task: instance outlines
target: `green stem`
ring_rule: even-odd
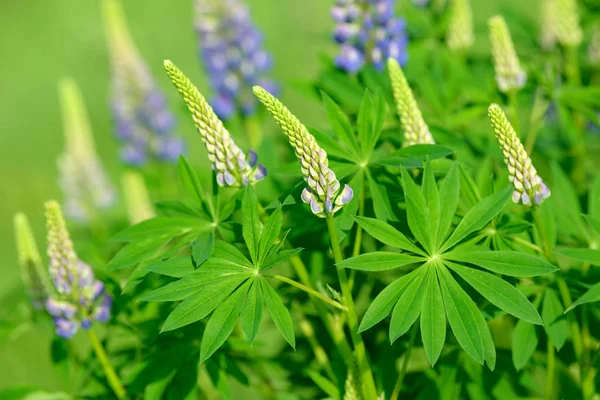
[[[299,289],[304,291],[310,295],[315,297],[332,306],[343,311],[347,311],[347,308],[342,305],[338,302],[304,285],[293,280],[283,276],[277,275],[264,274],[263,276],[272,278],[291,285]]]
[[[358,332],[358,320],[353,299],[345,269],[337,264],[342,262],[343,258],[335,225],[333,215],[329,214],[326,219],[330,236],[331,246],[336,264],[336,268],[341,289],[344,300],[348,309],[347,315],[349,328],[354,346],[356,358],[359,368],[365,398],[370,400],[377,398],[377,392],[372,372],[367,358],[366,349],[362,337]]]
[[[576,314],[572,313],[568,313],[567,317],[569,321],[574,349],[577,359],[581,360],[583,349],[581,333],[577,320],[573,316]],[[558,275],[556,279],[559,290],[565,309],[569,308],[572,304],[572,299],[569,290],[568,286],[562,276]]]
[[[95,353],[103,369],[109,384],[118,399],[126,399],[126,392],[119,378],[111,364],[106,353],[95,332],[93,327],[89,327],[88,334]]]
[[[354,257],[358,256],[360,253],[362,242],[363,230],[361,225],[357,223],[357,228],[356,233],[352,255]],[[359,191],[359,199],[358,216],[364,216],[365,198],[365,188],[364,181],[365,179],[363,175],[361,182]],[[351,269],[349,278],[349,282],[351,290],[354,288],[354,280],[356,271]]]
[[[546,375],[547,373],[546,382],[545,395],[546,399],[551,400],[553,399],[554,388],[555,370],[555,354],[554,347],[550,338],[548,336],[547,345],[547,362]]]
[[[511,236],[511,239],[515,242],[520,244],[542,254],[544,254],[544,250],[540,247],[534,244],[522,239],[519,237],[515,236]]]
[[[580,85],[581,81],[579,64],[578,51],[578,46],[569,46],[565,49],[566,51],[566,58],[565,73],[567,77],[569,83],[573,85]]]
[[[404,378],[406,374],[408,365],[412,351],[414,343],[418,329],[418,324],[414,324],[412,328],[408,346],[405,353],[401,370],[397,381],[394,389],[390,398],[390,400],[397,400],[402,389]]]

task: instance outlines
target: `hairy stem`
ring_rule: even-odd
[[[358,319],[346,272],[343,267],[336,265],[337,273],[344,301],[348,309],[347,315],[349,328],[354,346],[356,358],[359,368],[364,393],[366,399],[377,399],[377,393],[372,372],[367,358],[366,349],[362,337],[358,332]],[[334,221],[333,215],[329,214],[326,219],[330,236],[331,246],[336,264],[344,260],[339,243],[338,236]]]
[[[406,374],[407,369],[414,343],[418,329],[418,324],[415,323],[412,328],[408,346],[404,355],[403,363],[401,369],[399,376],[394,389],[390,398],[390,400],[397,400],[402,389],[404,378]]]
[[[126,399],[126,392],[119,378],[111,364],[106,353],[93,328],[94,327],[90,327],[88,334],[93,348],[98,360],[100,363],[110,386],[118,399]]]
[[[278,280],[284,282],[293,286],[305,292],[310,295],[315,297],[332,306],[343,311],[347,311],[347,308],[336,301],[304,285],[286,277],[278,275],[263,274],[263,276]]]

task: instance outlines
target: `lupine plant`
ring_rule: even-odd
[[[93,146],[82,103],[73,82],[63,84],[67,156],[78,164],[61,172],[61,181],[78,182],[76,193],[64,184],[66,222],[59,202],[46,202],[47,259],[41,256],[26,215],[18,212],[14,219],[18,259],[26,291],[24,321],[53,338],[52,355],[56,364],[67,358],[72,372],[61,394],[26,387],[16,398],[46,394],[62,398],[175,399],[500,399],[536,398],[597,400],[600,359],[600,230],[599,119],[598,25],[592,22],[593,11],[575,0],[548,0],[540,4],[540,23],[517,18],[511,13],[484,16],[488,26],[474,23],[478,2],[466,0],[397,2],[385,0],[337,0],[330,9],[336,48],[323,57],[323,69],[304,87],[314,113],[307,113],[269,80],[270,58],[263,48],[263,37],[242,0],[196,0],[190,9],[210,89],[205,91],[169,59],[151,69],[163,69],[171,90],[163,95],[127,32],[117,0],[105,0],[117,130],[125,145],[124,160],[128,167],[121,175],[121,196],[117,196]],[[165,195],[147,188],[148,176],[132,168],[152,159],[177,162],[178,188]],[[164,96],[169,96],[182,124],[195,127],[189,159],[162,140],[178,141]],[[70,211],[75,200],[106,232],[69,229],[79,221]],[[252,131],[232,117],[263,113]],[[153,187],[174,187],[174,181],[154,177]],[[99,199],[111,198],[109,214]]]

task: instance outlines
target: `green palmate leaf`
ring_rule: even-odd
[[[167,318],[162,328],[162,332],[176,329],[188,325],[205,317],[217,307],[239,286],[254,275],[253,273],[240,273],[217,281],[210,285],[205,286],[202,290],[189,297],[176,307]]]
[[[562,255],[569,258],[587,263],[594,265],[600,265],[600,249],[580,248],[562,248],[556,250],[556,254]]]
[[[177,278],[181,278],[194,272],[195,269],[192,263],[192,259],[188,256],[182,256],[166,260],[152,263],[145,266],[142,270],[153,272],[159,274],[173,277]]]
[[[332,127],[337,138],[350,150],[358,155],[359,147],[350,121],[344,112],[325,92],[321,92],[323,103],[324,104],[329,122]]]
[[[597,174],[591,187],[589,193],[589,202],[588,211],[591,217],[595,218],[599,223],[598,227],[600,224],[600,174]],[[595,229],[600,233],[600,228]]]
[[[372,218],[356,216],[354,218],[366,232],[377,240],[389,246],[416,253],[424,256],[424,253],[400,232],[390,225],[382,221]]]
[[[536,227],[546,250],[551,251],[556,246],[557,236],[557,232],[556,219],[553,208],[551,206],[550,202],[543,202],[536,211],[538,214],[536,220]]]
[[[564,308],[557,295],[553,289],[545,288],[542,310],[542,317],[544,324],[544,328],[557,350],[560,350],[566,341],[569,334],[569,327],[567,319],[564,316]]]
[[[411,231],[415,236],[415,237],[425,248],[428,252],[432,252],[432,237],[429,230],[429,209],[422,193],[412,179],[406,169],[402,168],[402,178],[405,195],[408,223]]]
[[[373,202],[373,207],[377,218],[384,221],[390,220],[391,221],[396,220],[390,204],[389,199],[386,188],[383,185],[376,183],[369,171],[367,169],[366,173],[366,177],[368,182],[369,189]]]
[[[113,236],[112,240],[122,242],[131,242],[144,241],[150,238],[160,239],[168,238],[196,231],[198,232],[211,230],[211,222],[207,219],[199,217],[157,217],[140,223],[130,227]]]
[[[189,194],[197,199],[201,203],[205,202],[206,198],[202,189],[198,178],[195,172],[191,167],[185,157],[180,155],[179,158],[179,175],[184,187]]]
[[[166,200],[162,201],[158,201],[153,203],[159,215],[172,217],[176,216],[199,217],[203,215],[200,212],[191,208],[182,202],[174,200]]]
[[[542,320],[536,309],[521,292],[507,282],[489,273],[466,267],[453,263],[448,262],[445,264],[457,273],[470,285],[489,301],[497,307],[518,318],[534,324],[542,325]]]
[[[307,127],[310,133],[314,136],[320,147],[321,147],[326,151],[328,155],[346,160],[351,162],[355,162],[357,160],[356,157],[351,154],[341,145],[339,143],[336,139],[332,137],[328,134],[321,131],[315,128]]]
[[[585,226],[579,217],[581,213],[581,207],[575,190],[566,174],[562,170],[558,164],[553,163],[552,167],[553,179],[553,195],[551,198],[551,202],[554,207],[558,225],[562,232],[586,241],[588,234]]]
[[[385,99],[382,95],[376,94],[373,98],[366,90],[358,116],[358,135],[363,156],[368,156],[373,150],[379,138],[387,112],[387,107]]]
[[[470,209],[461,221],[455,230],[443,245],[443,250],[447,250],[458,243],[470,234],[481,229],[486,226],[488,222],[502,211],[510,198],[512,193],[512,188],[508,187],[483,199]]]
[[[290,249],[281,251],[268,257],[265,261],[261,267],[261,270],[265,270],[294,256],[300,253],[304,249],[298,248],[296,249]]]
[[[409,285],[420,270],[420,268],[398,279],[386,287],[373,301],[367,310],[359,326],[359,333],[365,331],[381,321],[391,313],[395,305],[400,297],[404,292],[407,286]]]
[[[548,274],[559,270],[555,266],[535,256],[524,253],[512,251],[498,251],[480,250],[476,248],[462,247],[464,248],[458,248],[451,252],[444,254],[444,258],[473,264],[499,274],[517,277],[532,277]]]
[[[480,334],[480,329],[481,325],[478,316],[481,314],[474,303],[454,279],[443,265],[439,265],[438,274],[442,290],[443,300],[448,320],[453,333],[461,347],[475,360],[481,364],[483,364],[485,357],[482,337]]]
[[[257,208],[258,204],[255,189],[249,184],[245,189],[242,204],[243,223],[242,228],[243,237],[250,254],[251,258],[254,263],[257,263],[258,259],[257,255],[261,230],[261,226]]]
[[[494,371],[496,363],[496,351],[489,327],[483,315],[479,310],[474,302],[467,303],[471,311],[475,316],[477,320],[477,324],[479,332],[482,342],[484,355],[484,359],[490,370]]]
[[[150,258],[158,253],[165,243],[165,239],[161,237],[155,237],[145,241],[128,244],[119,251],[108,264],[108,267],[113,270],[118,270],[130,267],[138,264],[141,262]]]
[[[536,349],[538,342],[537,336],[535,330],[535,325],[529,323],[522,320],[519,320],[516,325],[512,337],[512,357],[514,366],[518,371],[526,365]]]
[[[197,237],[192,246],[192,255],[193,259],[197,266],[201,266],[207,259],[211,257],[214,251],[215,247],[215,238],[213,232],[205,232]]]
[[[385,252],[382,251],[378,252],[373,252],[346,259],[336,265],[346,268],[358,270],[374,272],[388,270],[415,263],[424,261],[424,258],[408,255],[403,253]]]
[[[429,239],[430,243],[430,249],[435,250],[437,234],[440,224],[441,211],[440,196],[435,178],[432,169],[431,162],[427,161],[424,172],[422,186],[423,195],[429,211],[428,220],[429,225],[428,230],[431,236]]]
[[[242,327],[248,343],[252,343],[258,332],[262,318],[264,301],[260,281],[254,279],[247,295],[245,304],[241,314],[242,320]]]
[[[417,144],[407,147],[405,147],[393,153],[394,155],[415,158],[419,159],[422,161],[439,159],[455,153],[451,148],[445,146],[432,144]]]
[[[425,293],[427,272],[431,267],[421,267],[414,278],[408,285],[400,297],[393,310],[390,324],[389,333],[391,343],[407,332],[414,323],[420,314]]]
[[[435,245],[436,250],[442,244],[448,233],[458,206],[460,190],[460,184],[457,163],[454,163],[441,185],[439,196],[441,201],[440,216],[440,221],[436,236]]]
[[[216,350],[220,348],[230,335],[234,328],[237,320],[242,310],[250,282],[248,282],[240,287],[216,308],[210,318],[204,331],[201,344],[200,359],[201,364],[212,355]]]
[[[596,234],[600,235],[600,219],[592,216],[583,214],[583,216],[593,229],[595,230]]]
[[[438,281],[436,267],[430,267],[428,272],[427,283],[421,309],[420,325],[422,340],[426,355],[431,364],[435,365],[442,351],[446,335],[446,319],[441,291]]]
[[[571,311],[571,310],[580,305],[588,303],[596,302],[600,301],[600,281],[594,285],[585,293],[570,306],[566,311],[567,312]]]
[[[266,281],[262,276],[259,277],[263,293],[266,307],[274,323],[286,341],[295,349],[295,337],[293,325],[290,313],[289,312],[282,302],[279,296],[271,286]]]
[[[271,215],[263,228],[260,236],[259,245],[258,255],[259,261],[262,264],[266,258],[269,253],[269,251],[276,241],[278,237],[281,230],[282,220],[282,211],[280,206]]]
[[[460,191],[469,208],[471,208],[479,202],[481,201],[481,195],[478,188],[476,184],[469,173],[465,169],[464,165],[459,164],[459,172],[461,189]]]
[[[238,248],[231,244],[221,240],[218,240],[215,245],[215,250],[214,250],[212,259],[208,260],[209,264],[213,259],[226,260],[233,264],[238,265],[242,267],[253,268],[252,264],[246,257]]]
[[[337,386],[332,382],[328,379],[321,375],[317,371],[311,370],[306,373],[318,387],[324,392],[332,399],[340,399],[340,392]]]

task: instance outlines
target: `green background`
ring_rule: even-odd
[[[57,186],[56,159],[63,147],[62,131],[57,92],[58,79],[67,76],[74,78],[80,86],[88,109],[98,150],[116,185],[122,168],[117,157],[117,144],[113,137],[108,106],[109,92],[109,73],[108,56],[103,34],[100,0],[20,0],[0,2],[0,136],[1,203],[0,208],[0,300],[9,291],[22,290],[14,247],[12,219],[15,212],[23,211],[30,217],[39,245],[44,244],[43,201],[52,198],[62,199]],[[267,49],[273,53],[275,60],[274,77],[284,85],[283,99],[300,118],[310,125],[322,117],[319,107],[299,91],[294,89],[295,84],[308,81],[317,75],[320,54],[334,54],[335,47],[328,38],[333,25],[329,17],[330,2],[325,0],[249,0],[254,21],[265,31]],[[125,11],[133,38],[159,83],[174,105],[177,96],[161,69],[163,58],[172,59],[203,91],[207,91],[202,69],[198,61],[191,0],[123,0]],[[0,347],[0,388],[15,385],[34,384],[50,389],[60,389],[49,359],[49,346],[51,335],[31,327],[13,340],[5,341]],[[509,0],[472,0],[479,45],[485,46],[487,39],[486,20],[501,7],[515,6],[518,11],[527,3],[526,13],[535,14],[538,2]],[[180,131],[192,145],[189,157],[195,159],[204,155],[189,118],[179,111]],[[2,304],[2,309],[9,313],[18,312],[9,304]]]

